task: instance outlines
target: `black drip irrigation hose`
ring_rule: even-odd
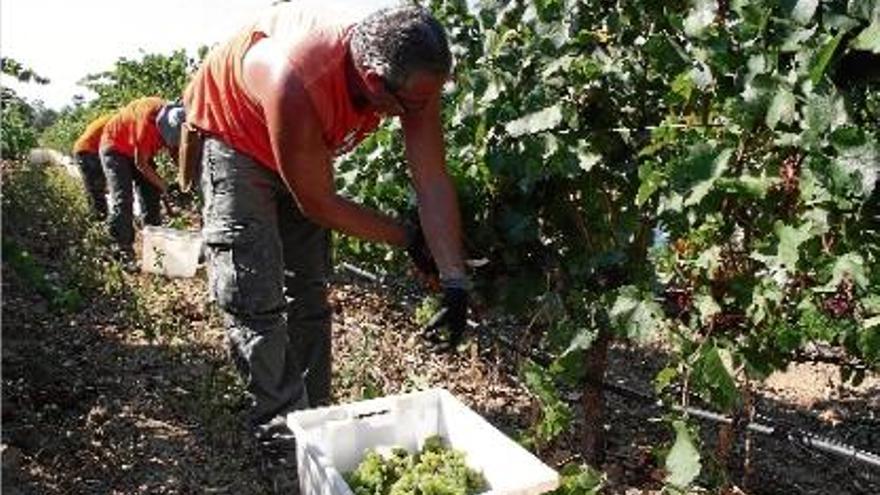
[[[853,461],[857,461],[880,469],[880,455],[833,440],[822,437],[795,427],[773,426],[754,421],[744,424],[747,430],[778,440],[819,451]],[[690,406],[668,405],[656,397],[624,386],[587,378],[586,383],[627,399],[645,404],[668,409],[707,421],[722,424],[733,424],[733,418],[715,412]],[[488,325],[478,323],[468,319],[468,326],[477,333],[490,336],[491,340],[521,357],[529,359],[539,366],[546,368],[552,363],[552,358],[538,351],[523,349],[504,336],[490,329]],[[387,277],[375,274],[344,261],[339,267],[374,283],[385,284],[390,283]]]

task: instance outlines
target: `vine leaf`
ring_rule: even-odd
[[[801,126],[804,130],[802,137],[803,142],[810,145],[816,145],[821,144],[821,139],[826,131],[832,129],[832,138],[843,130],[848,118],[843,98],[838,93],[824,94],[814,93],[807,101]]]
[[[700,294],[695,299],[694,304],[700,315],[701,322],[706,325],[716,315],[720,313],[722,309],[712,296],[708,294]]]
[[[636,205],[641,206],[652,196],[656,193],[663,184],[664,176],[662,172],[654,168],[649,162],[640,166],[638,171],[640,183],[636,198]]]
[[[690,206],[699,204],[702,200],[712,189],[716,181],[724,172],[727,168],[728,164],[733,152],[733,148],[726,148],[719,153],[711,162],[709,165],[710,176],[696,183],[691,189],[685,201],[685,206]]]
[[[752,301],[747,309],[747,313],[754,324],[758,325],[773,317],[776,313],[779,306],[783,301],[784,295],[778,284],[764,282],[756,285],[753,290]]]
[[[706,345],[700,352],[694,365],[692,375],[694,382],[702,396],[713,404],[725,411],[731,410],[738,400],[739,396],[736,384],[728,365],[725,361],[729,362],[730,354],[724,350],[725,360],[722,356],[722,351],[716,345]]]
[[[880,20],[876,19],[867,27],[852,41],[850,45],[853,49],[869,51],[875,53],[880,54]]]
[[[835,161],[837,166],[851,176],[856,176],[862,180],[856,182],[860,186],[855,192],[859,195],[865,197],[869,197],[873,192],[880,174],[880,151],[874,143],[869,142],[859,146],[845,147],[839,145],[835,142],[835,147],[838,148],[839,155]]]
[[[557,127],[562,121],[563,117],[561,109],[559,105],[554,105],[532,113],[507,123],[504,129],[513,137],[517,137],[547,130]]]
[[[859,253],[851,252],[841,256],[836,259],[832,268],[832,275],[830,281],[825,285],[815,290],[822,292],[833,292],[837,290],[839,284],[845,279],[851,280],[860,288],[867,288],[869,281],[865,269],[864,259]]]
[[[774,96],[767,111],[765,122],[770,129],[775,129],[779,123],[790,124],[796,116],[796,102],[794,94],[788,88],[780,88]]]
[[[790,17],[796,22],[803,25],[808,24],[813,19],[819,3],[819,0],[796,0],[794,4],[791,6]]]
[[[880,16],[880,3],[875,0],[849,0],[847,3],[847,13],[851,16],[870,21]]]
[[[790,34],[785,41],[780,50],[784,52],[797,52],[802,46],[803,42],[808,40],[813,37],[818,27],[814,26],[815,27],[799,29]]]
[[[791,272],[795,270],[800,257],[799,254],[799,247],[813,236],[812,231],[812,222],[805,222],[799,227],[795,227],[783,224],[781,221],[777,221],[774,227],[775,232],[779,240],[778,250],[776,255],[779,262],[787,271]]]
[[[590,349],[598,334],[593,328],[581,328],[574,335],[565,351],[561,355],[560,357],[565,357],[573,353]]]
[[[532,363],[526,363],[522,370],[524,381],[527,389],[537,397],[541,405],[542,415],[541,421],[535,427],[539,439],[543,441],[549,441],[561,434],[570,424],[572,417],[571,409],[560,397],[552,376],[545,370],[536,364]]]
[[[716,17],[717,9],[717,2],[714,0],[694,0],[693,5],[684,23],[685,34],[692,37],[698,37],[713,23]]]
[[[692,438],[686,424],[682,421],[674,421],[673,424],[676,434],[676,439],[666,458],[665,465],[667,473],[666,482],[676,487],[684,489],[692,483],[697,477],[701,470],[700,454],[695,446]]]
[[[779,182],[777,178],[758,176],[743,175],[734,178],[728,177],[721,177],[715,182],[717,187],[729,192],[755,198],[764,198],[769,190]]]
[[[815,85],[819,83],[841,40],[846,33],[840,32],[824,44],[815,57],[809,71],[809,75],[811,82]]]
[[[618,331],[630,338],[642,338],[653,332],[660,323],[661,308],[653,299],[650,293],[640,291],[636,286],[626,286],[621,288],[609,313],[612,323]]]

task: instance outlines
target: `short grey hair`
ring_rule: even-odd
[[[370,15],[355,25],[352,32],[351,43],[352,55],[355,62],[364,68],[375,70],[393,90],[403,86],[411,75],[418,72],[425,72],[445,77],[450,74],[452,66],[452,58],[446,34],[441,24],[428,10],[419,6],[410,5],[382,9]]]

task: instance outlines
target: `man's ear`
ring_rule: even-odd
[[[369,91],[374,94],[378,94],[386,91],[385,82],[384,78],[373,69],[366,69],[363,74],[363,79],[366,86]]]

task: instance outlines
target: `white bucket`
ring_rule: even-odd
[[[170,277],[193,277],[196,271],[203,241],[199,232],[181,230],[152,226],[145,226],[142,232],[142,256],[141,267],[143,272],[160,274]]]
[[[536,495],[557,489],[560,479],[556,472],[494,427],[443,388],[329,407],[293,412],[288,417],[288,423],[297,441],[297,465],[301,495],[354,495],[340,474],[356,468],[368,449],[399,446],[412,452],[418,450],[428,436],[441,435],[452,448],[465,452],[466,464],[482,473],[490,487],[483,495]]]

